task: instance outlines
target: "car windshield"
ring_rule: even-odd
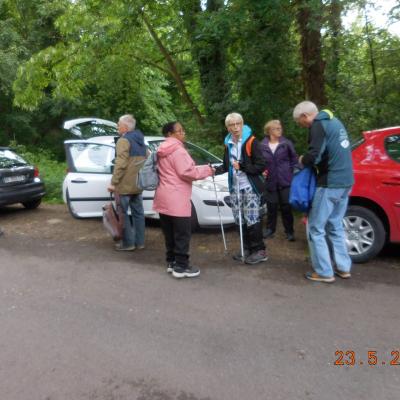
[[[12,151],[8,149],[0,149],[0,168],[4,169],[5,168],[11,168],[15,167],[26,166],[27,162],[21,157]]]
[[[183,143],[193,159],[196,165],[206,165],[210,163],[213,164],[219,164],[223,161],[214,155],[206,150],[198,146],[188,142]],[[164,141],[162,140],[154,140],[148,142],[149,151],[153,151],[157,149],[159,145]]]

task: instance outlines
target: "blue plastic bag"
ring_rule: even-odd
[[[313,169],[309,167],[304,168],[299,170],[294,174],[290,189],[289,202],[292,208],[299,211],[303,212],[307,212],[310,210],[315,192],[316,188],[316,178],[315,173]]]

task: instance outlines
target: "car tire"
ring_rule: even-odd
[[[355,263],[364,263],[376,256],[380,252],[384,245],[386,240],[386,232],[382,222],[380,219],[374,212],[367,208],[360,206],[349,206],[346,213],[343,221],[346,234],[346,241],[351,259]]]
[[[192,202],[191,204],[191,231],[194,232],[199,228],[199,225],[196,211],[194,206]]]
[[[75,213],[74,212],[71,206],[71,204],[68,189],[66,191],[66,201],[69,213],[72,214],[70,215],[76,219],[80,219],[82,218]]]
[[[38,208],[41,203],[42,199],[40,198],[41,199],[31,200],[33,201],[24,202],[22,203],[25,208],[31,210]]]

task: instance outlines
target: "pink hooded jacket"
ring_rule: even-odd
[[[208,166],[196,166],[193,160],[185,148],[183,143],[174,137],[167,137],[165,141],[159,146],[157,153],[157,162],[160,181],[155,193],[153,204],[153,209],[157,212],[171,216],[184,217],[191,217],[191,207],[192,181],[202,179],[212,175],[212,169]]]

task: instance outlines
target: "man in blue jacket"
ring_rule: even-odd
[[[316,105],[309,101],[303,101],[294,108],[293,115],[294,120],[301,126],[309,129],[309,144],[308,151],[298,161],[305,166],[314,166],[317,173],[317,188],[308,218],[307,235],[311,256],[312,264],[314,271],[306,273],[306,278],[310,280],[331,283],[335,281],[334,273],[344,279],[350,278],[351,260],[348,254],[342,220],[347,209],[349,193],[354,182],[350,143],[347,132],[342,122],[338,119],[328,110],[319,111]],[[335,271],[333,270],[332,261],[335,265]]]

